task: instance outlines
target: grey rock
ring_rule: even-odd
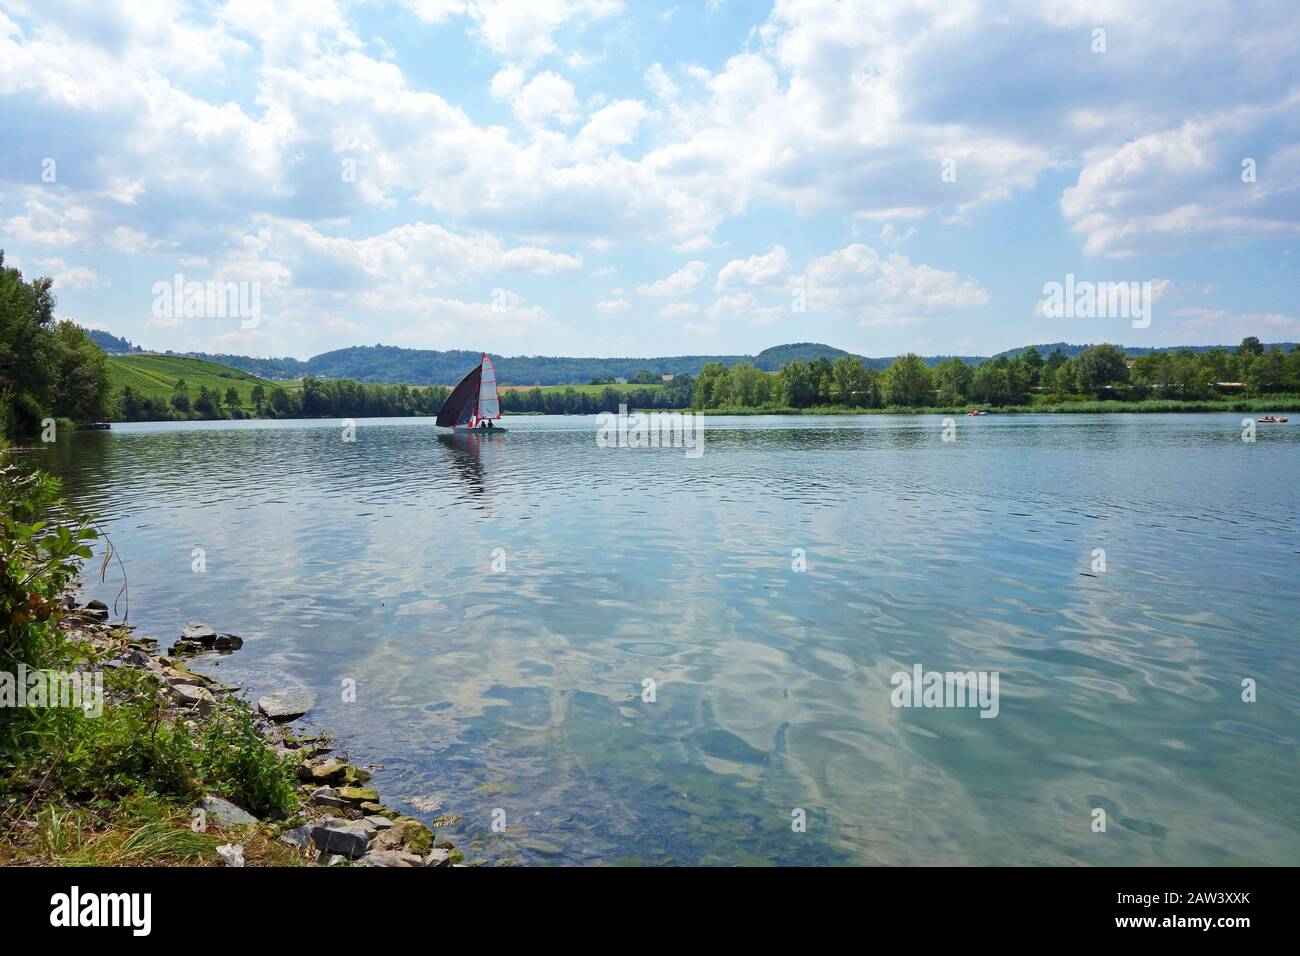
[[[224,844],[217,847],[217,853],[225,862],[227,866],[234,867],[244,867],[245,863],[243,846],[238,844]]]
[[[86,601],[85,608],[92,610],[100,610],[107,611],[107,606],[104,602],[97,600]]]
[[[422,861],[423,865],[427,867],[446,867],[450,866],[450,851],[444,849],[434,848],[430,852]]]
[[[172,657],[189,657],[203,652],[205,649],[203,645],[197,642],[188,640],[178,640],[171,645],[168,652]]]
[[[202,805],[207,814],[215,818],[222,824],[228,826],[247,825],[257,823],[259,819],[231,802],[214,795],[206,795],[202,801]]]
[[[266,717],[277,722],[294,720],[310,711],[315,703],[315,695],[309,692],[280,691],[261,697],[257,703],[258,708]]]
[[[280,841],[295,847],[305,847],[312,842],[310,825],[304,824],[286,831],[279,837]]]
[[[318,824],[311,826],[310,835],[313,843],[321,852],[335,853],[355,859],[366,854],[369,842],[366,833],[360,828],[349,826],[328,826]]]
[[[202,687],[190,684],[176,684],[171,687],[172,696],[182,705],[195,708],[200,715],[207,715],[211,710],[215,699],[210,691]]]
[[[415,854],[391,850],[375,850],[366,854],[360,861],[361,865],[384,867],[416,867],[424,865],[422,858]]]
[[[393,827],[393,821],[385,817],[377,815],[371,815],[364,818],[364,820],[372,825],[377,830],[383,830]]]
[[[217,632],[207,625],[192,621],[188,621],[182,631],[180,636],[182,640],[194,641],[206,647],[212,647],[217,639]]]
[[[350,802],[342,798],[334,788],[327,786],[323,786],[312,792],[310,799],[311,805],[340,809],[345,809],[350,806]]]

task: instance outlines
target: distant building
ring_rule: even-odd
[[[661,375],[661,382],[670,382],[674,380],[674,374],[669,373]]]
[[[627,384],[627,378],[620,377],[615,379],[615,383],[622,385]]]

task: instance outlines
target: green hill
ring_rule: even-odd
[[[271,382],[245,372],[204,360],[172,355],[109,355],[110,380],[115,391],[128,385],[141,395],[166,400],[171,396],[178,380],[184,379],[193,395],[202,387],[219,391],[222,397],[231,386],[236,389],[243,405],[251,405],[251,390],[260,383],[268,395],[273,387],[298,388],[298,382]]]

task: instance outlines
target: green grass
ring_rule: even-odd
[[[209,361],[179,356],[157,355],[124,355],[109,357],[110,379],[115,392],[128,385],[142,395],[166,400],[172,395],[177,381],[183,378],[188,385],[192,399],[202,386],[219,391],[223,398],[227,389],[234,387],[240,395],[241,405],[248,407],[252,405],[251,394],[253,388],[260,383],[268,395],[273,387],[288,389],[301,388],[301,382],[274,382]]]

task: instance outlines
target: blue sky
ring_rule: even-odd
[[[1300,13],[1285,3],[777,0],[661,3],[614,0],[485,0],[0,1],[0,249],[27,274],[53,275],[62,315],[154,348],[304,356],[356,343],[476,349],[508,354],[633,355],[753,352],[788,341],[822,341],[863,354],[988,353],[1029,342],[1110,340],[1132,345],[1300,340],[1295,253],[1300,227]],[[1045,318],[1037,307],[1045,285],[1071,274],[1090,281],[1152,282],[1154,305],[1147,329],[1116,318]],[[255,327],[234,317],[156,315],[154,285],[180,274],[188,281],[257,284],[262,310]]]

